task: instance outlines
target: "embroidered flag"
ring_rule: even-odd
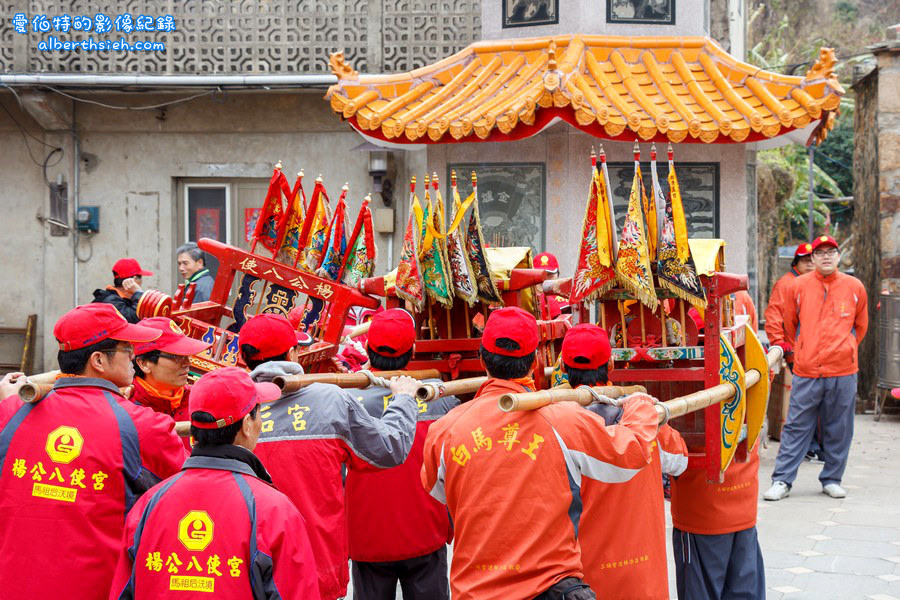
[[[629,198],[627,214],[620,241],[615,268],[617,280],[643,304],[655,312],[658,305],[650,264],[649,252],[644,225],[644,213],[642,209],[642,198],[646,197],[643,187],[639,161],[639,151],[636,151],[634,176]]]
[[[303,173],[301,170],[298,175],[293,188],[288,196],[289,200],[284,237],[279,249],[279,261],[295,264],[299,245],[299,239],[303,228],[306,199],[302,184]]]
[[[424,212],[421,217],[420,230],[421,234],[420,263],[423,274],[426,293],[433,300],[447,307],[452,307],[452,294],[448,275],[449,271],[444,250],[443,217],[443,207],[439,204],[433,205],[429,190],[429,180],[426,174],[425,183]],[[437,191],[437,180],[434,186]]]
[[[364,199],[352,233],[348,241],[348,246],[350,250],[347,254],[339,278],[342,283],[355,287],[363,279],[371,276],[374,270],[377,253],[373,231],[373,220],[370,207],[371,196],[367,195]]]
[[[298,247],[303,248],[302,257],[300,261],[300,268],[310,272],[315,272],[321,263],[323,258],[329,222],[331,221],[331,211],[328,197],[320,175],[316,180],[310,203],[298,243]]]
[[[411,303],[416,312],[421,312],[424,307],[425,293],[421,269],[418,257],[419,253],[418,235],[420,230],[416,217],[417,212],[421,212],[418,199],[415,194],[415,177],[412,177],[410,188],[410,210],[406,229],[404,234],[395,283],[395,288],[397,296]]]
[[[317,272],[321,277],[337,281],[344,261],[347,248],[346,209],[346,197],[349,189],[346,183],[342,189],[333,217],[329,226],[322,263]]]
[[[466,241],[466,251],[469,256],[476,284],[477,297],[486,304],[502,304],[502,298],[491,275],[490,263],[484,250],[485,245],[483,240],[483,236],[478,206],[477,191],[477,177],[473,170],[472,175],[473,189],[472,193],[474,197],[473,204],[473,209],[468,223]]]
[[[656,160],[657,154],[655,144],[651,145],[651,159],[652,197],[650,201],[652,216],[655,217],[652,221],[652,225],[650,233],[654,240],[653,245],[654,250],[651,256],[651,260],[658,257],[661,236],[665,218],[666,199],[659,182],[657,171]]]
[[[447,235],[447,251],[453,289],[455,294],[471,306],[477,301],[477,291],[472,266],[464,246],[465,234],[462,224],[466,211],[473,202],[475,197],[474,193],[470,194],[464,203],[460,201],[456,173],[451,171],[451,185],[453,209],[451,221]]]
[[[592,165],[592,175],[588,201],[583,222],[580,249],[577,265],[573,279],[569,302],[574,303],[598,298],[615,285],[614,258],[612,254],[612,243],[611,236],[616,223],[610,221],[609,200],[607,183],[597,168],[597,158],[592,149],[591,155]]]
[[[283,188],[287,185],[286,179],[281,169],[281,165],[279,162],[275,167],[261,212],[258,218],[252,239],[253,248],[258,242],[274,253],[279,250],[285,227],[287,214],[282,201]]]
[[[669,154],[669,172],[668,176],[669,194],[665,209],[665,217],[660,242],[657,272],[660,285],[700,309],[705,309],[707,303],[705,292],[689,249],[686,224],[680,194],[680,190],[674,167],[673,154],[670,147]]]
[[[611,254],[615,262],[618,252],[618,237],[617,224],[614,206],[609,194],[607,194],[609,213],[609,222],[611,226]],[[608,192],[610,184],[610,179],[607,167],[605,152],[601,144],[599,157],[601,166],[601,173],[604,181],[607,187]]]

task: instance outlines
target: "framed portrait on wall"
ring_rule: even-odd
[[[502,27],[507,28],[557,24],[559,20],[559,0],[500,0],[502,4]]]
[[[535,253],[543,251],[545,242],[546,171],[544,163],[448,163],[446,181],[450,182],[450,172],[455,169],[458,176],[460,197],[465,198],[471,191],[470,173],[474,170],[478,178],[479,210],[485,242],[493,247],[528,246],[534,249]],[[448,189],[445,198],[452,198]]]
[[[675,25],[675,0],[607,0],[607,23],[628,23],[670,25]]]

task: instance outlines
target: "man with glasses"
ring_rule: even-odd
[[[136,403],[172,417],[176,421],[190,421],[190,416],[188,408],[190,387],[187,382],[190,365],[190,356],[200,353],[209,348],[212,344],[187,337],[174,321],[164,316],[141,320],[140,325],[159,331],[161,336],[155,340],[135,345],[135,366],[134,390],[131,400]],[[188,438],[184,438],[187,446],[189,447]]]
[[[783,430],[771,487],[764,495],[764,500],[775,501],[787,497],[808,448],[817,423],[821,418],[823,467],[819,477],[824,493],[834,498],[843,498],[847,494],[840,484],[847,461],[852,437],[858,366],[858,345],[865,335],[868,325],[866,290],[859,280],[838,271],[840,255],[836,241],[831,236],[820,236],[812,244],[812,260],[815,270],[799,277],[789,284],[784,307],[786,340],[794,340],[794,376],[788,416]]]
[[[142,493],[180,469],[187,455],[170,418],[126,401],[119,390],[132,384],[133,343],[145,343],[160,337],[160,331],[128,323],[110,304],[88,304],[64,314],[55,325],[54,335],[59,343],[58,363],[63,374],[46,397],[34,403],[24,403],[15,395],[0,402],[0,551],[0,587],[3,597],[105,599],[113,579],[126,513]]]
[[[114,279],[113,285],[102,289],[96,289],[93,294],[95,303],[105,303],[113,305],[126,320],[131,323],[137,323],[141,320],[137,313],[137,308],[143,293],[142,287],[142,276],[152,276],[153,272],[142,269],[136,259],[130,258],[122,258],[115,263],[112,270]]]

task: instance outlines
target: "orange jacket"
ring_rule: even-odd
[[[507,380],[488,379],[473,400],[458,407],[432,425],[426,437],[422,481],[432,496],[447,504],[456,531],[450,579],[454,600],[530,600],[567,576],[583,577],[580,549],[575,536],[581,513],[580,488],[583,477],[612,482],[627,481],[649,462],[650,446],[657,433],[657,416],[646,394],[627,402],[620,425],[607,428],[603,419],[572,402],[562,402],[533,411],[505,413],[496,404],[502,393],[526,391],[521,385]]]
[[[825,278],[817,270],[796,278],[790,285],[785,303],[785,329],[788,341],[797,339],[794,349],[794,375],[810,378],[831,377],[850,375],[858,371],[857,345],[864,337],[868,328],[867,297],[863,284],[854,277],[837,271]]]
[[[666,550],[665,515],[662,481],[662,473],[679,476],[687,466],[687,448],[679,433],[667,425],[660,427],[656,440],[652,444],[651,464],[626,483],[608,484],[588,479],[583,479],[582,488],[584,510],[579,531],[585,581],[605,600],[668,600],[669,593]]]
[[[765,324],[765,330],[770,344],[786,342],[793,345],[794,339],[788,339],[784,328],[785,316],[785,306],[790,285],[799,275],[793,268],[778,279],[772,289],[767,307],[764,312]],[[788,362],[794,361],[792,356]]]
[[[745,530],[756,525],[758,502],[758,486],[759,456],[757,443],[746,463],[733,462],[727,469],[722,483],[707,483],[705,469],[689,468],[671,483],[671,510],[673,526],[681,531],[705,535],[717,535]]]
[[[750,318],[750,323],[753,330],[758,332],[758,320],[757,311],[752,299],[748,292],[743,290],[741,290],[735,293],[734,312],[737,315],[748,315]]]

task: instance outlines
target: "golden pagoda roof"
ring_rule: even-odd
[[[333,110],[363,134],[394,143],[426,143],[515,140],[533,135],[559,118],[597,137],[610,139],[683,142],[752,142],[775,137],[820,120],[812,136],[820,142],[830,128],[844,91],[833,72],[834,50],[823,48],[815,65],[803,76],[788,76],[765,71],[731,57],[713,40],[703,37],[622,37],[569,35],[476,43],[454,55],[414,71],[390,75],[358,75],[339,53],[331,56],[332,70],[339,79],[326,93]]]

